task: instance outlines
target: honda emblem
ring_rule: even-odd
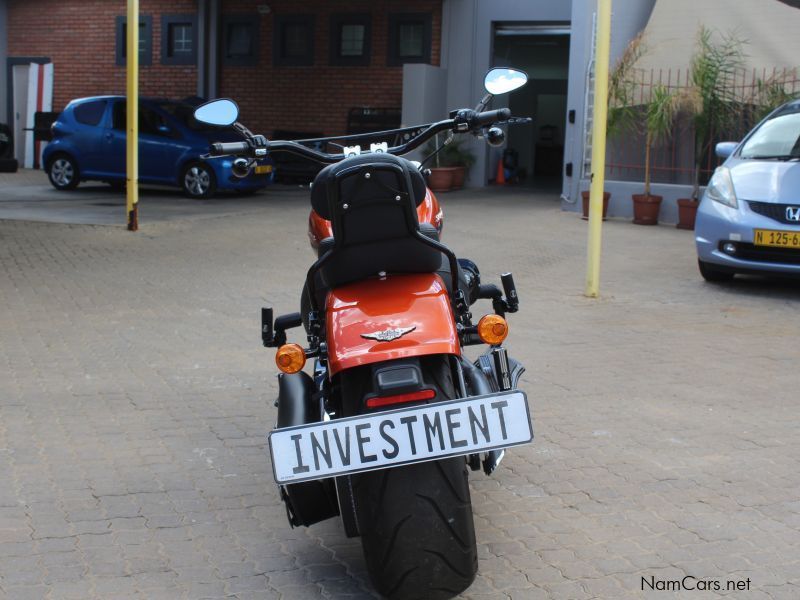
[[[785,213],[787,221],[791,221],[800,222],[800,207],[792,206],[788,206]]]

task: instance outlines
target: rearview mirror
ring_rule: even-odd
[[[720,158],[725,159],[729,157],[734,151],[738,145],[738,142],[721,142],[716,145],[715,150],[716,156]]]
[[[218,126],[229,126],[237,121],[239,110],[237,104],[233,101],[229,99],[219,99],[204,104],[198,107],[194,113],[194,117],[197,121],[211,125]]]
[[[485,75],[484,85],[487,92],[493,95],[505,94],[521,87],[525,85],[528,79],[527,74],[519,70],[508,68],[493,68]]]

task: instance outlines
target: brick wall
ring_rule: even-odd
[[[402,103],[402,67],[387,67],[388,15],[395,12],[432,12],[431,62],[438,65],[440,56],[441,0],[406,0],[399,2],[388,0],[319,0],[299,2],[295,0],[269,0],[270,14],[260,16],[260,55],[258,66],[223,67],[220,81],[220,95],[234,97],[242,108],[242,120],[255,130],[270,133],[276,129],[322,132],[327,135],[345,134],[348,109],[361,106],[400,108]],[[273,67],[273,17],[282,14],[315,14],[315,66],[303,67]],[[330,38],[330,16],[337,13],[372,13],[371,61],[369,66],[329,66]],[[224,13],[254,13],[256,2],[245,0],[229,0],[223,3]]]
[[[329,135],[345,133],[348,108],[359,106],[400,108],[402,95],[402,67],[387,67],[388,15],[397,12],[430,12],[432,16],[431,63],[439,64],[442,0],[344,0],[333,2],[329,0],[225,0],[222,4],[223,14],[256,13],[258,5],[269,5],[270,14],[259,14],[259,61],[255,66],[222,66],[219,75],[219,95],[234,97],[242,108],[242,120],[253,130],[270,134],[276,129],[322,132]],[[54,62],[54,110],[61,110],[72,98],[102,94],[125,94],[125,68],[115,64],[115,18],[126,14],[126,1],[120,0],[9,0],[9,56],[47,56]],[[196,94],[197,67],[161,65],[161,14],[197,13],[197,0],[141,0],[140,13],[152,16],[152,66],[141,66],[140,87],[141,95],[177,98]],[[369,66],[329,66],[330,14],[351,12],[372,14],[371,62]],[[313,67],[273,67],[272,46],[274,16],[283,14],[315,14],[315,58]]]
[[[116,66],[115,39],[115,18],[126,14],[126,0],[10,0],[8,8],[8,56],[46,56],[54,63],[54,83],[53,110],[61,110],[72,98],[105,94],[124,94],[126,85],[125,67]],[[161,14],[196,14],[196,0],[140,0],[141,15],[152,15],[152,66],[141,66],[140,95],[179,98],[196,94],[197,68],[193,66],[169,66],[160,64]]]

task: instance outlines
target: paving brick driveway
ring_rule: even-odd
[[[291,531],[273,485],[263,437],[275,418],[273,353],[259,347],[258,310],[265,303],[287,312],[295,309],[303,274],[312,257],[305,238],[306,201],[301,194],[271,191],[245,214],[144,224],[138,235],[117,228],[1,221],[0,235],[0,598],[370,598],[358,541],[345,539],[338,521]],[[478,260],[485,277],[512,268],[519,286],[523,311],[511,318],[510,350],[528,367],[523,383],[533,404],[537,437],[533,445],[512,451],[492,479],[475,473],[472,484],[481,573],[465,598],[716,598],[717,593],[642,591],[642,577],[656,586],[686,576],[751,584],[732,598],[800,598],[800,398],[798,285],[750,279],[723,286],[704,284],[696,271],[690,234],[666,227],[648,228],[612,221],[605,228],[602,299],[583,298],[585,222],[558,210],[554,198],[468,192],[442,197],[447,215],[446,240],[461,254]]]

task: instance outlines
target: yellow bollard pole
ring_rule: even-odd
[[[588,233],[588,258],[585,295],[589,297],[598,297],[599,291],[602,227],[602,212],[605,164],[608,82],[610,45],[611,11],[612,0],[598,0],[597,5],[595,64],[595,88],[593,114],[592,147],[591,164],[592,177],[590,191]]]
[[[127,0],[126,77],[127,81],[126,88],[126,128],[127,132],[126,147],[126,191],[127,229],[131,231],[138,231],[138,106],[139,32],[139,0]]]

